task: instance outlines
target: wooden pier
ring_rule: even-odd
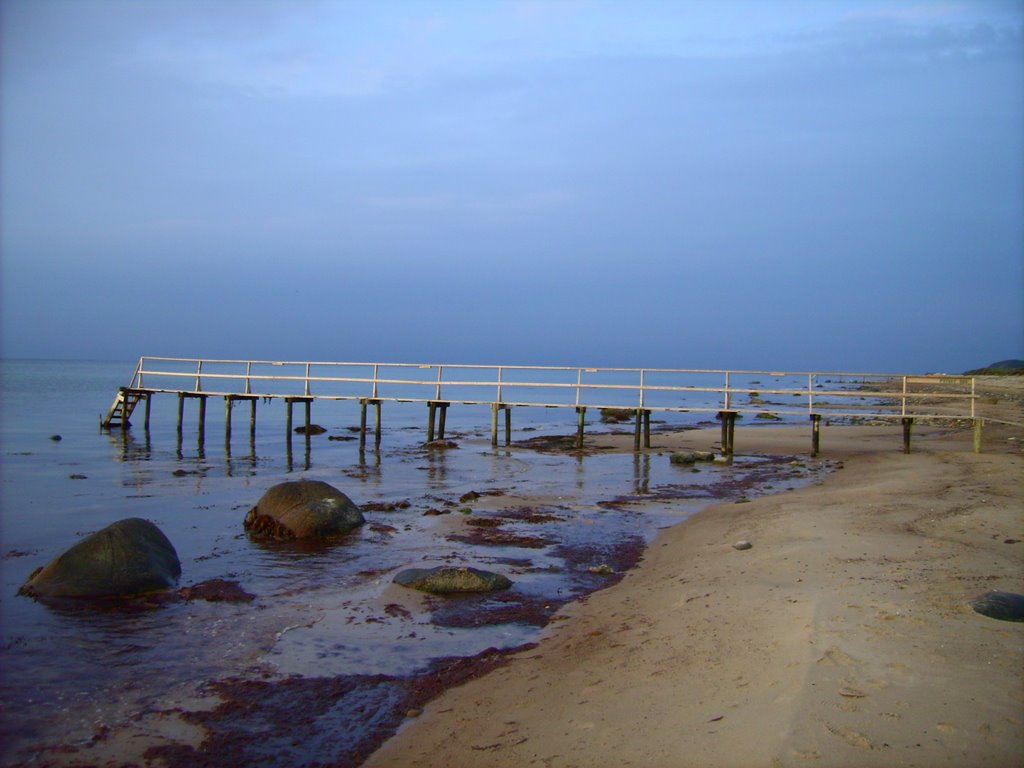
[[[447,411],[456,403],[491,407],[491,446],[499,444],[499,414],[504,414],[504,445],[512,444],[512,409],[530,407],[574,409],[576,416],[576,447],[583,449],[587,411],[628,413],[634,425],[634,450],[651,449],[651,416],[653,412],[709,413],[721,422],[723,454],[734,454],[736,420],[745,417],[770,420],[808,418],[811,426],[811,454],[819,454],[821,422],[889,422],[903,425],[903,450],[909,453],[914,420],[966,420],[975,426],[975,450],[980,450],[983,420],[977,417],[974,377],[872,373],[759,371],[744,370],[475,365],[230,360],[144,357],[139,360],[129,384],[120,388],[100,426],[127,430],[138,405],[144,405],[144,429],[149,430],[153,395],[177,395],[177,435],[181,441],[185,400],[198,400],[200,444],[205,438],[207,399],[214,396],[225,399],[225,441],[230,447],[233,407],[243,402],[249,405],[249,440],[255,440],[258,401],[282,400],[286,408],[286,430],[290,448],[295,404],[301,405],[305,439],[309,441],[312,405],[317,401],[357,401],[360,409],[359,451],[365,451],[368,431],[367,408],[374,407],[374,449],[381,445],[382,403],[424,403],[427,407],[426,443],[445,439]]]

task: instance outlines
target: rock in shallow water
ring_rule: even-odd
[[[503,575],[468,567],[439,567],[431,569],[407,569],[397,574],[392,581],[402,586],[436,594],[470,592],[483,592],[508,589],[512,582]]]
[[[344,534],[363,524],[365,520],[359,508],[343,493],[327,483],[320,481],[300,480],[278,484],[269,489],[245,517],[244,528],[254,534],[281,540],[316,538],[324,538]]]
[[[139,518],[128,518],[114,523],[86,537],[32,575],[18,593],[38,598],[92,598],[132,596],[169,588],[176,582],[181,573],[181,565],[173,545],[155,524]]]

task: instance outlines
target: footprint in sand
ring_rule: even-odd
[[[851,666],[857,663],[857,660],[847,654],[837,647],[833,646],[824,652],[823,656],[817,660],[818,664],[829,666]]]

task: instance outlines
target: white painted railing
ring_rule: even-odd
[[[651,411],[752,413],[761,418],[814,414],[827,418],[896,419],[910,417],[921,419],[975,418],[975,380],[967,376],[832,372],[796,372],[708,369],[628,368],[346,362],[282,361],[141,357],[128,389],[151,393],[185,393],[198,396],[255,396],[273,398],[415,402],[454,402],[511,406],[610,408]]]

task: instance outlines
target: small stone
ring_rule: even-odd
[[[602,575],[608,575],[614,572],[610,566],[606,564],[600,564],[602,565],[592,566],[587,569],[590,573]]]
[[[747,550],[752,548],[752,543],[746,540],[739,540],[732,545],[733,548],[737,550]]]
[[[419,717],[423,712],[419,709],[413,708],[406,711],[406,716],[410,718],[414,718]]]
[[[49,437],[50,441],[58,442],[62,440],[62,436],[58,434],[54,434]]]

